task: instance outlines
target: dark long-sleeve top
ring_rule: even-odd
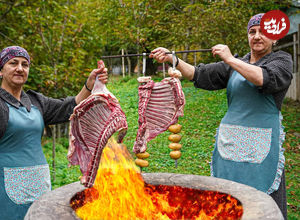
[[[258,91],[264,94],[271,94],[274,98],[277,108],[281,110],[282,103],[289,86],[293,77],[292,74],[292,70],[293,64],[291,55],[285,52],[281,51],[273,52],[263,57],[258,61],[252,65],[258,66],[262,68],[263,76],[263,84],[261,87],[257,87]],[[200,64],[195,67],[195,72],[193,80],[195,87],[204,89],[209,90],[217,90],[227,88],[227,84],[234,70],[232,67],[222,61],[223,62],[219,62],[210,64]],[[249,64],[251,53],[248,53],[242,58],[239,59]]]
[[[22,106],[26,107],[27,111],[31,111],[31,104],[38,108],[44,120],[44,124],[48,125],[66,122],[70,119],[69,118],[73,111],[73,108],[76,106],[75,97],[69,97],[61,99],[55,99],[47,97],[41,94],[31,90],[27,92],[22,91],[21,96],[21,100],[19,101],[13,96],[4,89],[0,88],[0,139],[2,138],[6,130],[9,118],[9,109],[6,102],[18,109],[21,105]]]

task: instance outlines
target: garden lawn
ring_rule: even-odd
[[[170,153],[168,137],[171,133],[167,131],[161,134],[147,144],[148,148],[147,151],[151,156],[147,159],[149,162],[149,167],[143,168],[143,172],[162,172],[205,175],[210,175],[210,163],[214,142],[214,135],[219,124],[227,109],[226,94],[226,90],[214,91],[207,91],[200,89],[195,89],[192,83],[184,80],[182,84],[185,95],[186,101],[184,116],[180,118],[178,123],[182,125],[182,139],[180,143],[182,144],[182,156],[178,160],[178,166],[176,169],[174,160],[170,158],[169,153]],[[284,118],[283,123],[286,133],[286,140],[284,144],[286,160],[286,179],[288,203],[288,213],[289,219],[300,219],[300,207],[299,172],[300,124],[300,103],[286,99],[282,108],[282,113]],[[126,115],[128,124],[128,132],[124,139],[124,143],[133,157],[132,148],[135,140],[138,127],[138,84],[136,79],[128,78],[111,77],[110,82],[107,86],[110,91],[118,98],[121,106]],[[79,180],[81,174],[78,167],[74,167],[68,168],[67,154],[68,142],[67,138],[61,138],[56,145],[56,168],[55,181],[52,174],[52,183],[53,189]],[[52,140],[43,138],[44,151],[53,175],[52,162]],[[161,78],[154,78],[155,82],[161,80]]]

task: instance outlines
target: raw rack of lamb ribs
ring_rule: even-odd
[[[80,169],[82,173],[81,182],[85,187],[92,187],[96,177],[99,164],[103,150],[107,143],[109,138],[116,132],[119,131],[118,140],[117,140],[120,144],[126,134],[128,127],[125,114],[123,112],[117,99],[106,87],[100,80],[96,79],[91,95],[75,107],[73,113],[70,117],[71,125],[69,136],[69,142],[68,159],[71,165],[80,165]],[[102,60],[98,62],[98,68],[105,65]]]
[[[138,111],[139,117],[138,121],[139,125],[136,140],[133,147],[133,152],[138,153],[142,153],[146,151],[147,147],[147,143],[161,133],[167,130],[169,126],[177,123],[179,116],[183,116],[183,112],[185,103],[185,98],[182,89],[180,81],[178,78],[168,77],[159,82],[155,82],[149,77],[139,77],[138,80],[141,84],[138,89],[139,99],[139,104]]]

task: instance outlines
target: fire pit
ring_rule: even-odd
[[[281,212],[272,198],[266,194],[251,187],[227,180],[205,176],[191,175],[164,173],[143,173],[142,176],[145,182],[152,185],[180,186],[193,189],[215,191],[228,194],[234,197],[242,204],[243,210],[242,220],[251,219],[283,219]],[[32,204],[24,220],[47,219],[59,220],[79,219],[73,210],[70,205],[70,200],[76,193],[86,189],[78,182],[77,182],[61,187],[42,196]]]
[[[266,194],[248,186],[230,181],[212,177],[191,175],[164,173],[140,173],[125,145],[119,144],[112,137],[103,151],[95,182],[93,187],[86,189],[77,182],[57,189],[42,196],[39,200],[35,201],[28,211],[25,219],[58,219],[62,220],[67,219],[78,219],[78,216],[83,219],[142,219],[200,219],[204,220],[219,219],[283,219],[279,209],[273,199]]]

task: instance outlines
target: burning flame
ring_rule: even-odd
[[[240,219],[243,212],[242,207],[236,199],[226,194],[210,191],[206,191],[184,188],[177,186],[162,186],[164,185],[155,186],[144,183],[141,175],[126,147],[117,143],[112,137],[104,150],[102,156],[94,186],[83,191],[77,194],[71,203],[72,208],[76,210],[77,216],[84,220],[97,219],[105,220],[118,219],[124,220],[141,219],[163,219],[226,219]]]

